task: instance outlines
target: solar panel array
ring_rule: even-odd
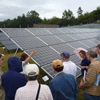
[[[52,77],[56,76],[55,75],[55,74],[52,70],[51,65],[52,61],[56,59],[61,59],[60,54],[60,53],[64,51],[68,51],[71,55],[70,59],[75,63],[76,63],[77,67],[77,77],[79,76],[81,72],[80,71],[80,65],[79,65],[81,61],[73,52],[76,48],[83,47],[81,48],[89,49],[94,47],[98,44],[100,43],[100,29],[90,29],[66,28],[2,28],[1,31],[13,41],[18,47],[22,49],[25,53],[30,54],[31,51],[35,51],[37,52],[32,58],[46,73]]]
[[[18,48],[16,44],[11,41],[3,32],[0,32],[0,43],[2,44],[9,50],[17,49]]]

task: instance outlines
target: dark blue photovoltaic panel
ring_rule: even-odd
[[[37,38],[35,37],[20,37],[18,38],[13,38],[14,41],[19,45],[20,45],[21,48],[23,48],[23,50],[35,48],[45,46],[47,45],[45,44]]]
[[[44,66],[41,68],[53,78],[54,76],[55,78],[56,73],[52,70],[52,66],[53,65],[49,64]],[[76,75],[77,77],[80,76],[81,72],[80,68],[78,67],[77,66],[77,71]]]
[[[2,30],[6,33],[8,33],[6,34],[10,36],[8,37],[22,37],[25,36],[23,37],[27,36],[31,36],[33,35],[24,28],[3,28]]]
[[[44,28],[47,30],[52,34],[56,34],[56,35],[60,34],[64,34],[62,31],[58,30],[60,28]]]
[[[56,44],[63,43],[61,40],[54,36],[38,36],[38,37],[49,45]]]
[[[58,37],[64,41],[67,42],[75,41],[76,39],[73,38],[66,34],[64,35],[57,35],[57,37]]]
[[[32,58],[37,62],[39,62],[37,63],[41,66],[49,63],[56,59],[59,59],[60,57],[60,55],[52,49],[49,47],[41,47],[43,48],[38,48],[24,51],[27,52],[29,55],[31,51],[34,50],[36,51],[36,53]]]
[[[81,59],[78,58],[73,52],[75,49],[81,47],[87,49],[93,48],[98,44],[100,44],[100,29],[91,29],[81,28],[83,29],[77,28],[2,28],[0,34],[0,42],[1,40],[3,45],[4,44],[6,48],[10,49],[13,48],[17,48],[18,45],[19,49],[20,47],[26,53],[29,55],[31,51],[36,51],[36,53],[32,58],[42,69],[52,77],[56,76],[55,75],[55,74],[52,70],[51,65],[52,61],[56,59],[61,59],[60,53],[64,51],[68,51],[71,55],[70,60],[74,62],[78,66],[79,66],[77,69],[77,77],[81,74],[80,70],[80,65]],[[13,46],[12,41],[17,45],[16,47],[14,44]],[[13,40],[11,41],[9,40]]]
[[[44,35],[50,35],[50,33],[43,28],[29,28],[27,29],[35,35],[37,36],[41,35],[39,36]]]
[[[90,48],[94,47],[95,45],[96,47],[96,44],[88,40],[81,40],[83,41],[79,41],[81,42],[88,46]]]
[[[70,34],[68,35],[76,39],[77,40],[85,39],[83,37],[77,34]]]
[[[9,50],[17,49],[18,48],[15,44],[11,44],[9,45],[5,45],[5,47]]]
[[[52,48],[53,48],[60,53],[63,53],[61,52],[66,51],[70,53],[71,55],[75,53],[73,52],[74,50],[71,46],[65,43],[66,44],[53,45]]]
[[[78,41],[75,42],[71,42],[67,44],[69,44],[75,48],[79,48],[80,47],[87,49],[89,48],[84,44],[83,44]]]

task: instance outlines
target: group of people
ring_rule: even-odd
[[[32,51],[29,56],[26,54],[22,54],[20,59],[17,57],[10,57],[8,60],[8,71],[4,73],[0,70],[0,100],[76,100],[78,95],[78,88],[76,80],[77,66],[76,64],[71,61],[70,60],[70,54],[66,51],[65,51],[60,54],[62,60],[57,59],[52,62],[52,69],[56,74],[54,78],[50,81],[49,86],[45,85],[39,84],[37,80],[39,75],[39,69],[37,65],[35,64],[30,64],[28,63],[30,59],[36,52]],[[80,64],[81,66],[82,78],[80,83],[79,86],[80,89],[84,90],[84,96],[85,100],[99,100],[100,98],[100,83],[98,82],[98,85],[95,85],[95,82],[99,81],[98,80],[98,78],[97,78],[100,73],[100,62],[97,57],[100,52],[100,43],[98,46],[97,44],[96,50],[91,49],[86,52],[82,50],[79,53],[82,59],[83,58],[81,63]],[[3,60],[2,55],[0,55],[0,67],[2,66]],[[84,70],[85,71],[87,72],[85,76],[84,74]]]

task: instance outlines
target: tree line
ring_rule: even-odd
[[[64,12],[62,14],[62,18],[59,18],[55,16],[49,19],[46,18],[42,19],[38,16],[40,15],[35,11],[36,10],[28,12],[25,16],[25,14],[22,14],[22,16],[18,16],[18,17],[11,20],[12,19],[3,20],[5,21],[0,21],[0,27],[3,28],[20,28],[18,27],[24,28],[29,27],[33,27],[33,24],[56,24],[60,26],[60,27],[67,26],[78,25],[90,23],[94,23],[98,20],[100,20],[100,7],[97,7],[95,11],[94,9],[93,11],[89,13],[90,12],[87,12],[83,14],[83,9],[82,11],[81,7],[79,7],[77,13],[78,14],[77,18],[75,17],[72,11],[68,9],[69,10],[64,10]]]

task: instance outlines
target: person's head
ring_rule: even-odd
[[[92,49],[87,52],[87,57],[89,61],[91,61],[95,58],[97,58],[98,54],[96,50]]]
[[[0,68],[2,66],[3,62],[3,58],[1,54],[0,55]]]
[[[57,59],[58,60],[54,60],[52,63],[52,68],[54,72],[58,73],[62,71],[63,71],[64,66],[63,65],[62,61]]]
[[[35,64],[28,64],[25,69],[25,74],[26,76],[29,81],[33,81],[37,79],[39,74],[39,69],[37,65]]]
[[[65,51],[60,54],[62,58],[63,61],[69,60],[70,56],[70,54],[66,51]]]
[[[99,43],[96,47],[96,49],[99,55],[100,55],[100,45]]]
[[[28,57],[28,55],[24,53],[22,54],[20,59],[23,61],[25,61]]]
[[[80,50],[79,54],[81,58],[87,57],[86,56],[86,52],[82,50]]]
[[[18,72],[21,72],[22,70],[22,61],[17,57],[10,57],[8,60],[8,69],[11,70]]]

